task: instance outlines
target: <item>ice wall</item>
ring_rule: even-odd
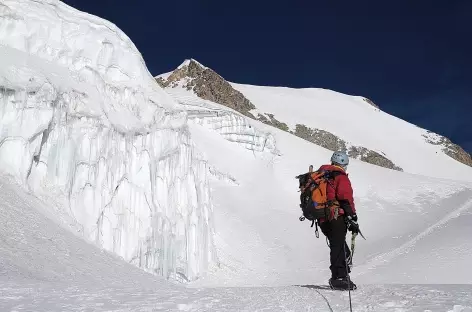
[[[195,152],[187,127],[186,113],[155,83],[138,51],[129,39],[111,23],[71,8],[59,1],[45,0],[41,1],[5,0],[0,5],[0,170],[12,174],[37,194],[48,193],[54,190],[58,201],[65,202],[71,216],[78,222],[81,234],[86,238],[145,270],[170,278],[194,280],[216,260],[213,241],[212,209],[205,162]]]
[[[217,132],[225,138],[226,140],[240,144],[245,148],[257,152],[261,152],[268,151],[274,154],[278,154],[275,137],[271,134],[260,130],[252,126],[245,117],[239,115],[228,110],[188,110],[188,116],[190,121],[208,128]]]

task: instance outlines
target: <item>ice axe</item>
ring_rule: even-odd
[[[348,265],[351,267],[352,267],[352,261],[355,249],[355,240],[357,236],[358,235],[360,234],[363,239],[366,240],[366,238],[365,238],[359,228],[359,231],[355,233],[352,233],[351,238],[351,252],[349,257],[347,260]]]
[[[359,228],[359,233],[364,240],[366,240],[366,239],[360,230]],[[356,235],[357,237],[357,234]]]

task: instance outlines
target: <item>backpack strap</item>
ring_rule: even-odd
[[[336,186],[334,185],[334,181],[337,176],[341,175],[345,175],[347,173],[340,171],[335,170],[331,171],[326,171],[325,177],[327,182],[333,189],[336,193]],[[332,218],[337,219],[339,212],[340,204],[336,198],[335,199],[329,200],[327,203],[327,213],[331,213],[333,214]],[[329,219],[328,216],[326,219],[330,220]]]
[[[334,184],[333,183],[336,177],[340,175],[346,175],[346,173],[345,172],[337,171],[328,171],[328,173],[327,180],[330,185],[333,189],[336,189]]]

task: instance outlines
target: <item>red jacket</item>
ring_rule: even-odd
[[[351,209],[352,214],[356,214],[355,206],[353,196],[353,191],[350,180],[347,173],[339,166],[329,165],[322,165],[317,171],[326,170],[337,172],[339,173],[335,175],[333,186],[334,184],[334,188],[328,183],[327,190],[327,200],[333,200],[335,199],[340,202],[341,208],[339,211],[339,215],[345,214],[344,210]]]

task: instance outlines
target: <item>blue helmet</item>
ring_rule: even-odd
[[[331,158],[331,162],[338,165],[343,166],[343,167],[348,165],[349,163],[349,159],[348,155],[344,152],[340,151],[335,151],[337,152],[334,152]]]

